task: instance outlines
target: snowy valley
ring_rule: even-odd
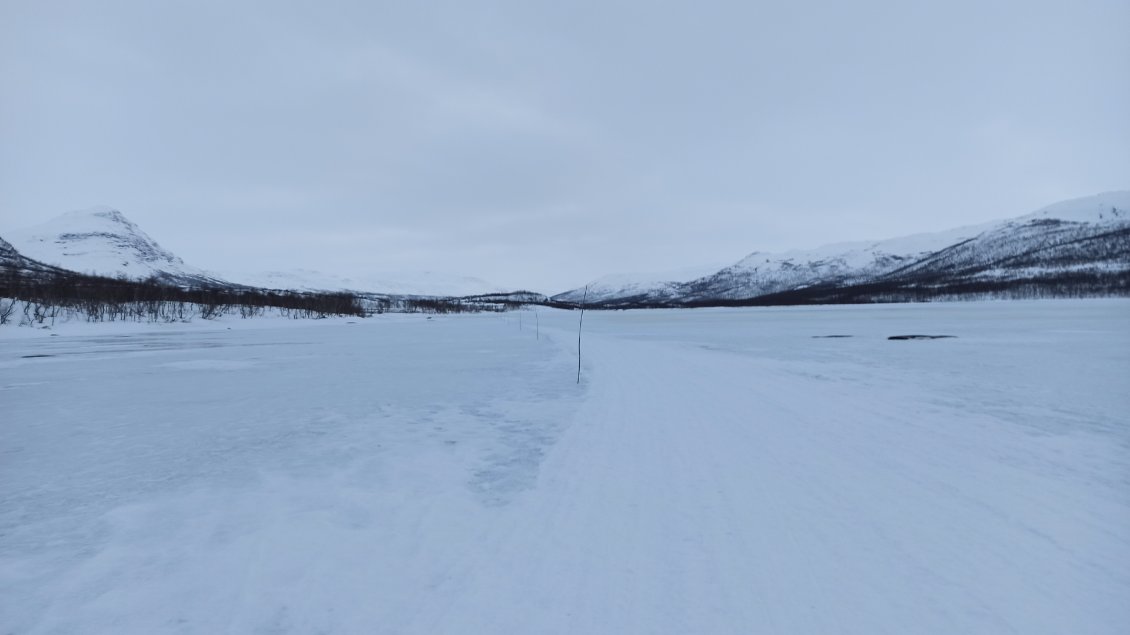
[[[549,298],[530,290],[506,289],[472,276],[434,272],[357,272],[344,276],[307,269],[254,273],[218,273],[191,265],[166,250],[120,212],[106,207],[72,212],[35,227],[5,231],[0,263],[7,270],[27,270],[31,261],[40,272],[52,269],[134,280],[149,279],[176,286],[200,289],[247,289],[358,294],[375,310],[403,310],[414,298],[443,299],[490,296],[502,307],[532,302],[558,306],[587,304],[592,308],[633,308],[820,304],[921,301],[950,299],[1124,296],[1130,293],[1130,191],[1118,191],[1065,201],[1017,218],[940,232],[879,241],[838,244],[815,249],[773,253],[756,252],[726,267],[691,267],[664,273],[611,275]]]
[[[992,2],[374,2],[6,1],[0,12],[0,635],[1130,635],[1130,116],[1130,1]]]
[[[481,280],[456,276],[337,276],[309,271],[230,277],[187,265],[114,209],[75,213],[0,241],[6,288],[0,314],[21,296],[26,315],[0,326],[0,633],[87,633],[588,633],[934,633],[1121,634],[1130,622],[1130,500],[1126,495],[1130,440],[1130,300],[1126,297],[1130,272],[1130,194],[1118,193],[1066,202],[1012,220],[938,234],[772,255],[756,253],[729,267],[664,275],[607,277],[588,287],[587,308],[652,308],[577,312],[578,293],[502,292]],[[42,309],[69,292],[74,320]],[[970,297],[1054,296],[1049,300],[969,301]]]

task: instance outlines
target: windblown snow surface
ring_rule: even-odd
[[[0,633],[899,633],[1130,633],[1130,301],[1096,300],[760,309],[586,313],[582,384],[575,383],[576,312],[447,317],[385,316],[364,320],[205,322],[175,326],[65,325],[54,330],[0,329]],[[954,335],[949,339],[889,341],[889,335]]]

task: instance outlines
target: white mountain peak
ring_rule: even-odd
[[[66,213],[38,225],[6,231],[4,235],[23,255],[45,263],[52,264],[74,271],[109,276],[124,276],[137,279],[152,276],[176,276],[207,277],[203,271],[185,264],[180,258],[163,248],[120,211],[110,207],[100,206]]]
[[[408,295],[461,296],[505,291],[496,286],[476,278],[433,272],[365,272],[360,275],[343,276],[304,269],[248,274],[219,275],[188,265],[180,258],[162,247],[119,210],[105,205],[69,212],[35,226],[3,232],[4,237],[24,256],[73,271],[113,277],[122,276],[138,279],[154,276],[177,282],[235,283],[274,289],[304,291],[348,291]]]

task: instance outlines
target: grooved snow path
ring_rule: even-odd
[[[592,391],[576,422],[543,468],[542,491],[515,515],[514,527],[486,547],[467,577],[444,589],[456,599],[452,610],[439,611],[421,632],[700,633],[1038,633],[1117,632],[1128,624],[1127,497],[1090,498],[1087,477],[1030,454],[1036,441],[1023,431],[995,429],[1001,422],[980,415],[922,411],[927,394],[905,394],[907,386],[843,382],[747,357],[688,347],[590,337]]]
[[[17,632],[574,633],[1122,633],[1130,622],[1130,492],[1127,302],[1114,301],[586,314],[585,386],[571,386],[571,314],[543,314],[540,343],[510,320],[478,317],[186,336],[191,350],[91,354],[91,361],[24,360],[30,350],[63,353],[68,345],[17,341],[0,381],[16,418],[4,424],[4,541],[0,546],[0,630]],[[186,410],[154,434],[149,416],[182,391],[169,388],[179,376],[198,398],[177,403]],[[43,400],[60,392],[83,402],[88,424]],[[921,332],[957,334],[953,340],[890,342],[887,335]],[[85,391],[82,378],[110,369],[126,374],[120,384],[103,377]],[[53,377],[67,380],[34,393]],[[77,432],[96,443],[68,441]]]

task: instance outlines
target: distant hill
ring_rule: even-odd
[[[155,278],[161,282],[189,287],[242,287],[298,291],[345,291],[396,296],[448,297],[498,293],[506,291],[477,278],[432,272],[397,272],[378,274],[357,273],[348,277],[301,269],[260,273],[220,274],[187,264],[181,258],[164,248],[121,212],[110,207],[97,207],[67,213],[36,226],[5,231],[3,235],[20,254],[37,261],[80,273],[137,280]]]
[[[154,278],[166,283],[188,286],[227,286],[227,282],[199,268],[188,265],[180,258],[165,249],[117,210],[105,206],[67,213],[36,226],[6,231],[4,236],[22,254],[35,260],[75,272],[108,277],[123,277],[135,280]]]
[[[662,282],[622,279],[614,286],[601,279],[590,288],[590,302],[597,306],[618,307],[647,306],[682,306],[918,300],[942,297],[993,294],[1028,297],[1038,296],[1130,294],[1130,192],[1120,191],[1065,201],[1017,218],[942,232],[878,241],[837,244],[810,250],[771,254],[756,251],[735,264],[699,278]],[[578,302],[584,289],[575,289],[553,297],[562,302]]]

